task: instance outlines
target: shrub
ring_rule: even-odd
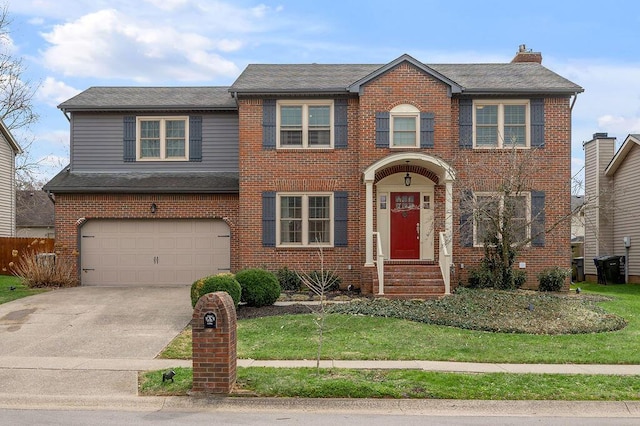
[[[341,282],[341,278],[337,275],[330,271],[325,271],[322,275],[320,271],[313,271],[306,275],[310,282],[315,284],[324,286],[324,292],[336,291],[340,289]]]
[[[52,256],[32,251],[21,256],[17,262],[12,262],[9,264],[14,275],[18,276],[21,280],[22,284],[30,288],[57,287],[72,287],[78,285],[75,269],[71,262],[62,257]]]
[[[287,267],[283,267],[276,272],[276,276],[279,282],[281,289],[285,291],[299,291],[302,285],[302,282],[298,274],[294,271],[289,270]]]
[[[239,271],[236,275],[236,280],[240,283],[242,295],[242,299],[249,306],[259,307],[273,305],[280,295],[281,291],[280,285],[275,275],[267,270],[255,268]]]
[[[527,277],[526,271],[517,269],[519,270],[513,270],[513,281],[515,289],[518,289],[522,287],[526,283]]]
[[[490,271],[485,268],[479,268],[470,270],[468,278],[468,288],[490,288],[494,287],[493,275]]]
[[[199,299],[205,294],[220,291],[227,292],[233,300],[236,307],[239,305],[241,294],[241,289],[240,285],[232,273],[222,273],[216,275],[208,276],[200,279],[194,282],[191,287],[191,298],[192,306],[194,307]]]
[[[566,279],[570,274],[569,270],[563,268],[557,267],[549,268],[545,269],[538,274],[539,287],[539,291],[560,291],[563,287],[564,283]]]

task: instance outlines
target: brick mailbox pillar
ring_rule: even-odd
[[[229,394],[236,381],[237,347],[237,338],[236,334],[237,324],[235,305],[233,300],[226,291],[204,294],[198,301],[194,309],[192,321],[193,379],[193,386],[192,391],[196,393]]]

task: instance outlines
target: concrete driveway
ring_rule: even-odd
[[[190,322],[192,312],[188,287],[137,287],[127,288],[105,287],[80,287],[55,290],[0,305],[0,357],[75,357],[97,359],[125,358],[152,359]]]

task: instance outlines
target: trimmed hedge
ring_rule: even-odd
[[[236,280],[240,283],[242,295],[241,298],[249,306],[259,307],[273,305],[279,297],[281,292],[281,288],[277,278],[274,274],[264,269],[255,268],[253,269],[247,269],[240,271],[236,275]]]
[[[539,291],[547,292],[552,291],[558,291],[562,290],[564,283],[566,279],[570,275],[570,271],[566,268],[562,268],[555,266],[557,267],[549,268],[545,269],[538,274],[539,287]]]
[[[194,282],[191,287],[191,298],[192,306],[194,307],[199,299],[205,294],[220,291],[227,292],[232,298],[237,309],[241,298],[241,286],[235,278],[233,274],[227,273],[221,273],[221,274],[204,277]]]

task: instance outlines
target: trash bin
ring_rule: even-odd
[[[575,281],[577,282],[581,282],[585,281],[584,270],[584,258],[582,257],[576,257],[578,258],[574,258],[572,263],[575,268]]]
[[[617,256],[602,256],[594,259],[598,273],[598,283],[603,284],[620,284],[624,283],[624,273],[621,274],[621,261],[625,256]]]

